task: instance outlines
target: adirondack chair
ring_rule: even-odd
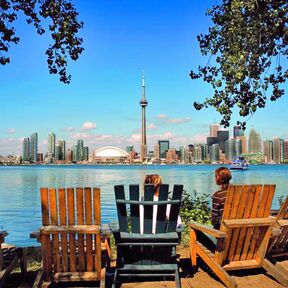
[[[202,259],[213,271],[227,287],[237,287],[236,283],[229,275],[226,271],[233,270],[238,270],[262,267],[281,283],[285,283],[285,276],[268,261],[265,257],[269,240],[271,235],[272,227],[275,223],[276,217],[269,217],[272,202],[275,190],[275,185],[230,185],[227,192],[227,196],[222,217],[221,225],[219,231],[196,223],[190,223],[190,252],[192,265],[196,265],[196,257],[200,256]],[[217,238],[217,243],[215,247],[215,251],[208,250],[204,243],[197,242],[197,230]]]
[[[282,270],[283,274],[286,274],[286,282],[282,283],[288,286],[288,270],[284,269],[281,265],[277,265],[279,264],[278,260],[288,260],[288,195],[285,201],[281,207],[276,217],[276,223],[274,227],[276,231],[275,235],[271,237],[267,252],[267,258],[276,266],[278,270]]]
[[[172,199],[168,201],[168,192],[169,186],[165,184],[160,185],[159,196],[158,201],[153,201],[154,186],[148,183],[144,187],[144,199],[139,201],[139,185],[129,185],[129,196],[130,200],[125,200],[124,186],[120,185],[114,186],[119,225],[110,225],[117,247],[117,263],[114,278],[113,287],[117,286],[124,277],[149,277],[149,281],[153,277],[175,277],[176,287],[181,287],[176,258],[176,247],[179,243],[179,234],[181,232],[176,229],[183,189],[183,185],[174,185]],[[140,205],[144,206],[144,234],[140,234],[140,219],[139,215]],[[157,218],[155,235],[152,233],[153,211],[153,207],[157,206]],[[167,205],[171,205],[169,218],[166,217],[166,209]],[[130,210],[130,217],[126,211]]]
[[[43,268],[38,274],[35,282],[33,288],[40,287],[48,287],[51,282],[69,282],[100,281],[100,287],[105,287],[105,269],[101,262],[100,214],[100,188],[59,188],[58,190],[54,188],[41,188],[42,224],[40,231],[40,239],[42,251]]]
[[[7,276],[14,268],[17,264],[18,259],[19,261],[23,277],[25,277],[27,272],[27,265],[26,248],[19,248],[13,245],[3,244],[4,242],[4,238],[9,234],[5,231],[0,231],[0,288],[4,287],[4,284]]]

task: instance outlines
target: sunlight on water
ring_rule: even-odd
[[[36,245],[36,240],[29,239],[29,234],[41,226],[41,213],[39,187],[101,187],[101,211],[102,223],[108,223],[116,220],[116,215],[113,186],[121,184],[125,185],[142,183],[146,174],[158,173],[162,176],[163,182],[169,184],[171,190],[173,184],[183,184],[185,189],[191,194],[195,189],[199,194],[207,193],[211,195],[218,188],[214,182],[214,171],[218,166],[211,165],[181,166],[76,166],[60,166],[0,167],[0,227],[7,231],[9,235],[6,239],[6,243],[14,243],[18,245],[29,246]],[[232,183],[254,184],[263,183],[276,184],[276,196],[273,202],[273,208],[278,208],[278,196],[287,195],[288,179],[288,165],[259,165],[250,167],[248,171],[232,171]]]

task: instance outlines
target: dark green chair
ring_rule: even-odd
[[[174,185],[173,192],[171,200],[168,200],[168,195],[169,185],[164,184],[160,185],[158,201],[153,201],[154,186],[150,184],[144,185],[144,199],[140,201],[139,185],[129,185],[129,200],[125,199],[124,185],[118,185],[114,187],[118,218],[118,224],[109,224],[115,239],[117,250],[117,263],[114,276],[113,287],[118,286],[123,282],[124,278],[145,277],[150,279],[154,277],[175,277],[176,287],[181,287],[181,283],[179,278],[178,265],[176,259],[176,246],[180,241],[182,227],[177,227],[177,223],[183,189],[183,185]],[[143,205],[144,214],[143,223],[144,233],[140,235],[140,205]],[[157,204],[156,230],[154,234],[152,233],[153,209]],[[169,215],[166,216],[167,205],[171,205]]]

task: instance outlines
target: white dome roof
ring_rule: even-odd
[[[127,152],[117,147],[111,146],[107,146],[100,148],[96,150],[95,149],[94,156],[97,157],[127,157],[130,155]]]

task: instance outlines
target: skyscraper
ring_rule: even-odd
[[[140,158],[141,162],[144,162],[146,160],[147,156],[147,151],[146,132],[146,106],[148,105],[148,101],[146,100],[145,93],[145,87],[144,74],[143,72],[142,85],[142,98],[140,102],[140,106],[142,107],[142,120],[141,139],[141,154]]]
[[[58,144],[60,148],[60,153],[59,157],[60,159],[58,160],[65,160],[66,158],[66,144],[65,140],[61,139],[59,139]]]
[[[217,142],[219,145],[220,150],[224,153],[225,153],[225,140],[226,142],[229,138],[229,131],[227,130],[218,130],[217,133]]]
[[[30,138],[30,158],[32,162],[36,163],[37,161],[38,145],[38,136],[37,132],[36,132],[32,134]]]
[[[231,161],[234,156],[236,156],[235,141],[236,140],[232,138],[228,140],[225,143],[225,156],[226,160]]]
[[[30,161],[30,139],[28,138],[24,138],[23,143],[23,152],[22,157],[23,161]]]
[[[213,145],[209,147],[209,151],[210,159],[211,163],[219,161],[219,144],[213,144]]]
[[[273,160],[273,141],[267,140],[266,139],[263,143],[264,152],[265,162],[268,163],[272,162]]]
[[[235,139],[240,136],[244,136],[244,132],[241,128],[240,126],[234,126],[233,129],[233,136]]]
[[[159,157],[162,158],[166,158],[166,153],[169,149],[169,141],[167,140],[160,140],[158,141],[159,151]]]
[[[249,134],[248,149],[249,153],[257,153],[261,152],[261,141],[260,134],[255,131],[253,127],[252,127]]]
[[[217,132],[220,128],[220,125],[218,124],[211,124],[210,127],[210,137],[217,137]]]
[[[279,138],[280,137],[274,137],[273,140],[273,159],[275,163],[282,163],[284,158],[284,140]]]
[[[56,137],[54,133],[52,131],[48,136],[48,155],[51,157],[55,157],[55,145]]]

